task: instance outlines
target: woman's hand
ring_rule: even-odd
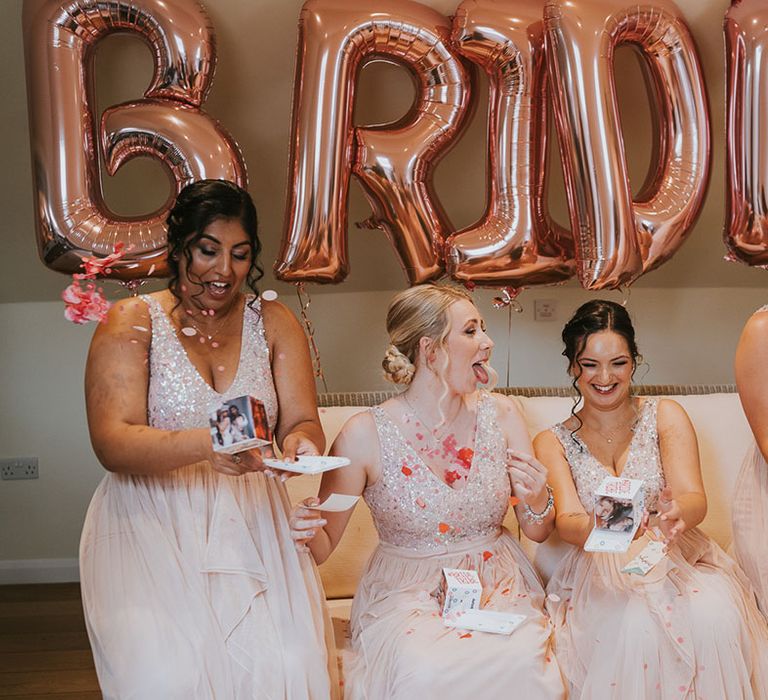
[[[532,455],[516,451],[511,449],[507,449],[507,471],[512,483],[514,494],[535,511],[545,509],[548,496],[546,489],[547,477],[547,468]]]
[[[274,476],[274,473],[265,467],[262,460],[261,450],[256,448],[240,452],[236,454],[229,454],[212,450],[208,458],[214,470],[228,476],[241,476],[247,473],[262,471],[269,476]]]
[[[297,551],[308,551],[307,544],[316,536],[318,531],[328,522],[321,517],[320,511],[310,507],[317,506],[320,502],[316,497],[310,497],[295,506],[290,517],[289,522],[291,536],[294,541]]]
[[[686,528],[686,524],[682,517],[683,513],[681,508],[677,501],[672,498],[672,493],[669,487],[665,487],[661,492],[658,504],[660,516],[659,521],[659,526],[664,536],[666,544],[671,544],[678,536],[684,532]]]
[[[287,435],[283,441],[282,448],[283,459],[288,460],[294,460],[299,456],[313,456],[321,454],[314,442],[302,431],[296,431]]]

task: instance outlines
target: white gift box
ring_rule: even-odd
[[[598,552],[626,552],[630,545],[641,523],[644,510],[644,501],[643,480],[607,476],[596,491],[593,512],[594,526],[584,546],[585,551]]]
[[[443,615],[453,612],[477,609],[480,605],[482,590],[482,585],[476,571],[459,569],[444,568],[440,591]]]

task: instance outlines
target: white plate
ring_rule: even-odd
[[[298,461],[286,461],[272,458],[263,460],[264,465],[271,468],[303,474],[316,474],[321,473],[349,465],[351,460],[345,457],[321,456],[299,456]]]

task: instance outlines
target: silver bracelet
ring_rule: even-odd
[[[545,519],[554,508],[554,499],[553,490],[547,483],[546,488],[548,495],[548,497],[545,508],[540,512],[534,512],[527,503],[523,506],[524,513],[528,522],[532,524],[539,525],[543,524]]]

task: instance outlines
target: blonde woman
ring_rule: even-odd
[[[554,512],[543,466],[530,456],[532,448],[524,421],[512,400],[477,388],[494,374],[488,364],[493,345],[479,312],[463,289],[425,284],[397,294],[390,306],[386,322],[391,342],[382,365],[388,379],[406,388],[400,395],[348,420],[331,451],[351,458],[351,466],[324,475],[319,495],[321,499],[332,493],[363,495],[372,513],[381,540],[367,566],[356,594],[351,619],[354,659],[346,667],[345,696],[370,700],[465,699],[479,693],[486,700],[511,697],[560,698],[565,694],[558,667],[550,649],[550,627],[542,610],[544,594],[537,576],[516,540],[501,526],[512,495],[518,498],[517,514],[525,535],[540,542],[553,530]],[[485,607],[524,614],[526,621],[510,636],[465,632],[444,626],[435,594],[444,567],[476,570],[481,580]],[[328,558],[341,537],[351,513],[327,513],[324,521],[315,512],[300,506],[294,512],[291,523],[296,542],[306,543],[318,564]]]

